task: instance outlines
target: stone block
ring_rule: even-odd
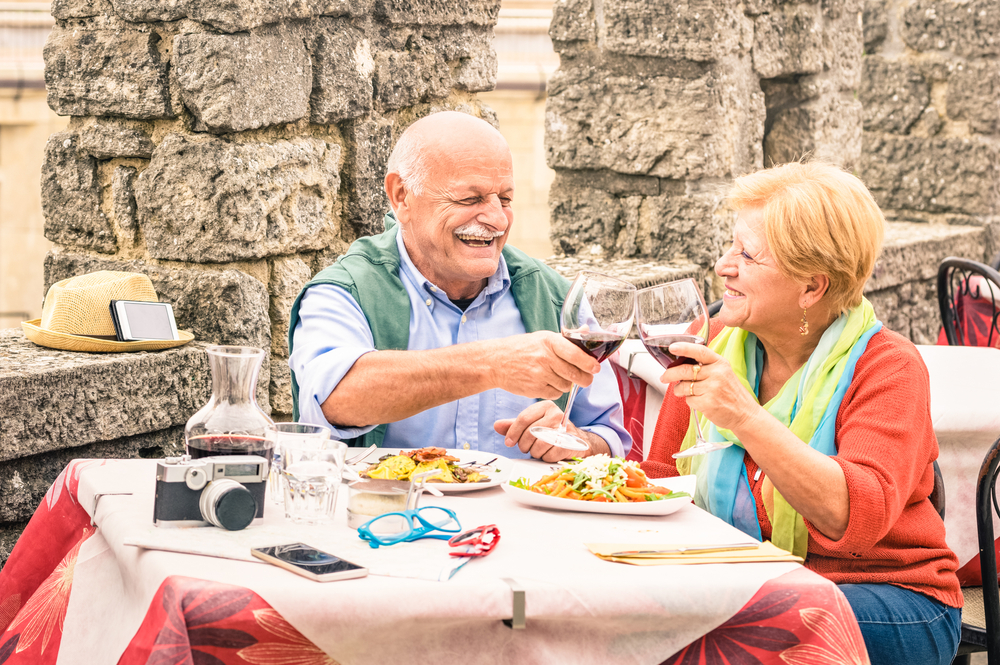
[[[341,147],[316,138],[300,137],[268,143],[235,143],[213,138],[201,138],[170,134],[158,146],[149,165],[137,178],[136,195],[139,218],[151,257],[199,262],[222,262],[321,249],[338,239],[340,231],[333,208],[340,184],[338,169]]]
[[[273,357],[271,366],[270,379],[270,401],[272,409],[272,417],[276,414],[286,414],[291,415],[293,411],[293,404],[291,394],[291,372],[286,360]]]
[[[700,190],[696,183],[672,182],[660,196],[617,196],[599,189],[581,187],[558,176],[549,192],[552,227],[550,235],[553,244],[561,253],[578,256],[648,257],[663,260],[710,265],[717,259],[731,233],[732,216],[717,212],[724,196],[722,191]]]
[[[770,130],[764,140],[764,163],[769,164],[778,164],[799,160],[806,156],[819,160],[831,162],[849,169],[853,169],[861,157],[862,139],[862,106],[850,92],[829,94],[780,111],[774,115]]]
[[[629,176],[609,171],[560,171],[559,176],[560,188],[567,191],[575,188],[588,189],[598,189],[616,196],[629,195],[656,196],[660,194],[660,180],[654,177],[640,176]]]
[[[330,124],[368,114],[372,108],[373,86],[372,81],[375,65],[370,42],[362,30],[346,19],[314,20],[309,45],[313,68],[313,88],[311,94],[311,121],[320,124]]]
[[[163,430],[47,452],[0,462],[0,521],[15,522],[29,519],[54,481],[71,460],[78,459],[132,459],[136,458],[157,459],[184,453],[184,423]]]
[[[327,16],[349,16],[353,17],[364,16],[370,13],[375,0],[310,0],[313,14],[318,17]]]
[[[903,8],[900,24],[900,33],[906,45],[917,51],[948,51],[960,57],[973,58],[1000,55],[1000,5],[994,0],[970,0],[966,3],[953,0],[914,0]]]
[[[449,62],[457,62],[453,76],[453,84],[455,88],[469,92],[490,92],[496,87],[498,64],[496,53],[492,46],[493,35],[491,29],[471,28],[465,26],[461,28],[445,29],[445,42],[444,57]]]
[[[61,351],[37,346],[24,338],[20,330],[0,330],[0,353],[4,358],[0,371],[0,410],[5,414],[4,427],[0,434],[0,462],[56,450],[71,449],[87,444],[156,432],[185,424],[190,416],[209,400],[210,380],[205,344],[196,342],[165,351],[112,354],[91,354]]]
[[[117,240],[110,222],[101,208],[101,189],[98,181],[96,160],[80,153],[78,149],[79,137],[73,132],[60,132],[51,135],[46,145],[42,168],[41,197],[43,214],[45,219],[44,234],[49,240],[66,245],[82,247],[111,254],[117,250]]]
[[[876,314],[886,327],[908,338],[916,344],[935,344],[937,339],[941,324],[940,312],[936,295],[936,279],[920,281],[913,281],[891,288],[866,294],[874,309]]]
[[[864,129],[870,131],[905,134],[918,119],[930,102],[930,86],[928,81],[915,69],[902,60],[891,60],[875,55],[868,55],[864,60],[862,85],[858,95],[862,105]]]
[[[1000,63],[993,61],[974,61],[955,64],[955,69],[949,78],[946,105],[948,115],[955,119],[968,121],[971,130],[986,134],[993,134],[1000,131]]]
[[[414,49],[406,51],[380,51],[375,58],[375,74],[373,84],[373,91],[378,110],[383,112],[396,110],[433,99],[443,99],[450,93],[452,82],[451,68],[440,53],[424,39],[414,40]]]
[[[212,0],[176,0],[168,3],[157,0],[111,0],[117,14],[127,21],[140,23],[147,22],[171,22],[187,18],[207,24],[220,31],[230,33],[245,31],[265,25],[293,19],[308,19],[313,13],[309,0],[234,0],[223,2]]]
[[[865,287],[866,293],[895,288],[914,281],[924,281],[936,278],[938,266],[943,259],[949,256],[961,256],[982,260],[983,251],[984,229],[980,227],[893,221],[887,224],[883,249],[872,275]]]
[[[168,77],[168,62],[159,54],[158,45],[160,38],[157,33],[130,29],[96,30],[56,27],[51,32],[43,50],[48,105],[59,115],[90,116],[108,115],[139,119],[171,118],[175,116],[170,100]]]
[[[970,138],[897,136],[864,132],[863,158],[860,173],[881,207],[885,209],[978,215],[996,215],[1000,201],[1000,146],[993,140],[976,136]]]
[[[161,301],[172,303],[178,327],[191,330],[198,342],[250,346],[266,349],[270,347],[270,322],[268,318],[268,297],[266,285],[239,270],[204,270],[193,268],[172,268],[137,260],[129,261],[100,259],[85,255],[61,253],[48,255],[45,262],[45,287],[58,280],[99,270],[118,270],[144,273],[149,276]]]
[[[707,66],[653,59],[593,56],[569,59],[550,81],[546,115],[546,158],[551,169],[608,170],[624,174],[678,179],[733,176],[760,166],[760,146],[765,114],[763,95],[746,58],[728,60]]]
[[[556,255],[546,259],[545,263],[567,279],[573,280],[580,271],[589,270],[596,270],[634,284],[638,289],[687,278],[693,278],[702,283],[706,273],[702,267],[692,263],[657,261],[645,259],[624,258],[588,257],[584,255]]]
[[[344,129],[345,149],[354,168],[343,178],[343,190],[349,200],[345,208],[345,223],[351,227],[356,237],[378,234],[384,230],[383,221],[384,215],[389,208],[384,189],[384,180],[387,162],[393,146],[392,127],[390,123],[372,118],[352,120]],[[339,253],[346,251],[333,247]]]
[[[821,8],[818,4],[797,3],[793,4],[783,4],[770,13],[762,14],[754,19],[754,36],[752,52],[755,71],[764,79],[823,72],[824,63],[830,58],[824,45],[824,27]]]
[[[572,42],[576,41],[591,42],[596,42],[596,26],[594,13],[593,0],[555,0],[552,9],[553,14],[549,30],[549,36],[556,45],[556,51],[560,50],[559,42]]]
[[[114,169],[112,184],[112,213],[124,239],[130,242],[134,241],[138,226],[136,216],[136,209],[134,185],[137,174],[137,169],[129,166],[119,166]]]
[[[495,25],[499,16],[500,0],[466,0],[462,2],[455,2],[451,0],[375,0],[372,12],[375,17],[391,24],[446,25],[462,24]]]
[[[863,40],[865,53],[869,55],[878,51],[888,35],[889,19],[886,0],[864,0],[862,21],[863,29]]]
[[[9,557],[17,541],[27,526],[27,522],[17,522],[15,523],[0,523],[0,570],[1,572],[6,561]]]
[[[634,56],[672,58],[699,61],[714,61],[738,51],[742,33],[750,34],[753,28],[734,0],[680,0],[672,2],[651,2],[647,0],[603,0],[603,22],[606,32],[603,47],[611,52]]]
[[[309,265],[299,257],[282,257],[271,260],[269,289],[270,297],[269,315],[271,322],[271,352],[276,365],[289,356],[287,340],[292,305],[305,284],[311,279],[313,273]]]
[[[313,85],[311,61],[299,31],[282,24],[252,32],[226,35],[204,33],[182,34],[174,39],[173,65],[180,88],[181,99],[197,120],[195,129],[205,128],[214,132],[234,132],[296,121],[309,115],[309,100]]]
[[[87,119],[76,125],[79,151],[100,160],[127,157],[135,157],[147,159],[152,155],[154,145],[151,139],[152,127],[147,123],[124,120],[116,118],[93,117]]]
[[[87,18],[104,15],[110,15],[113,11],[108,0],[53,0],[51,3],[51,14],[55,19],[60,20],[79,18]]]

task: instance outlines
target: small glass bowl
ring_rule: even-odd
[[[349,495],[347,513],[348,526],[354,529],[376,517],[390,512],[400,512],[406,509],[407,495],[410,485],[408,481],[373,479],[361,479],[348,484]],[[387,519],[379,521],[380,531],[397,532],[404,530],[400,520]]]

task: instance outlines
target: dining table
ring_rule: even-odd
[[[172,528],[152,524],[156,460],[73,460],[49,489],[0,573],[0,664],[105,663],[182,664],[254,663],[275,665],[399,663],[724,663],[868,663],[865,647],[851,609],[837,586],[798,563],[785,561],[639,565],[603,560],[587,546],[595,543],[721,547],[748,537],[683,498],[668,514],[642,515],[527,506],[506,482],[550,469],[544,462],[500,460],[498,479],[474,490],[421,496],[421,504],[451,508],[465,528],[495,523],[501,539],[486,557],[451,557],[446,540],[422,540],[372,549],[346,522],[347,494],[342,487],[332,524],[300,525],[286,520],[282,506],[268,496],[263,517],[239,532],[212,527]],[[249,557],[250,547],[302,542],[369,568],[365,578],[320,583]],[[683,479],[656,481],[669,487]]]

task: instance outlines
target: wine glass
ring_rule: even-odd
[[[635,285],[597,272],[583,271],[575,279],[564,301],[561,312],[561,326],[563,337],[601,363],[619,348],[631,331],[635,313]],[[585,451],[589,446],[585,441],[567,431],[570,412],[579,388],[575,383],[571,389],[560,425],[556,428],[537,426],[529,430],[536,438],[560,448],[573,451]]]
[[[676,341],[706,345],[709,329],[709,318],[702,295],[695,281],[689,278],[643,289],[637,292],[637,320],[640,337],[647,351],[665,370],[680,364],[698,364],[694,359],[669,353],[669,346]],[[710,442],[705,439],[701,430],[698,412],[692,409],[696,438],[696,445],[673,455],[674,458],[690,457],[730,446],[731,442]]]

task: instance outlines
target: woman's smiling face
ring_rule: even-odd
[[[732,245],[715,264],[715,273],[724,278],[726,290],[723,297],[723,306],[719,315],[721,322],[728,327],[738,327],[763,337],[769,337],[796,334],[802,314],[800,303],[805,287],[782,274],[769,250],[764,227],[762,212],[758,207],[740,211],[734,230]]]

